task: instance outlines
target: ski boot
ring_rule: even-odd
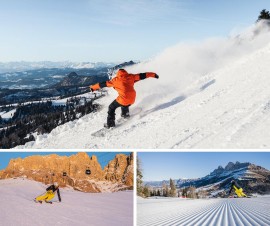
[[[129,112],[125,112],[127,113],[122,113],[121,116],[122,118],[126,119],[130,118],[130,116]]]
[[[104,127],[108,129],[111,128],[115,127],[115,121],[113,120],[107,120],[107,123],[104,124]]]

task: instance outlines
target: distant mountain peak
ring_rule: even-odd
[[[231,184],[231,180],[233,179],[238,181],[239,185],[243,188],[245,192],[250,193],[270,194],[270,171],[260,166],[247,162],[242,163],[238,161],[234,162],[229,162],[225,167],[219,166],[208,175],[191,182],[187,182],[182,184],[177,184],[180,186],[194,186],[197,188],[205,188],[210,193],[216,191],[225,191],[229,189]]]
[[[77,86],[87,86],[95,83],[104,81],[108,80],[108,76],[107,75],[93,76],[78,75],[76,72],[71,72],[66,76],[58,83],[53,87],[60,87]]]
[[[220,174],[226,171],[232,171],[243,168],[247,167],[252,164],[248,162],[244,163],[240,163],[239,161],[234,162],[236,163],[230,162],[224,167],[226,168],[221,167],[223,166],[218,166],[218,168],[214,170],[214,171],[209,174],[211,175],[216,174]]]
[[[226,169],[228,171],[233,169],[235,165],[233,162],[229,162],[225,167],[225,171]]]
[[[79,76],[76,72],[72,72],[68,74],[68,77],[75,77]]]

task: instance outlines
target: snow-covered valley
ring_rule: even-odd
[[[133,191],[128,191],[112,193],[85,193],[76,191],[70,188],[60,189],[62,200],[60,204],[56,198],[52,204],[42,203],[44,204],[35,203],[33,199],[43,193],[47,186],[38,182],[17,178],[19,179],[12,179],[0,180],[0,225],[10,226],[45,225],[63,225],[67,226],[84,225],[133,225]]]
[[[196,200],[188,199],[171,198],[155,199],[150,199],[137,198],[137,225],[141,226],[152,225],[191,225],[210,226],[208,225],[216,226],[227,225],[234,226],[255,225],[266,226],[270,224],[270,197],[265,197],[260,197],[255,198],[223,199],[200,199]]]

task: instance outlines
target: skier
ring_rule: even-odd
[[[233,189],[234,191],[237,196],[237,197],[241,198],[239,197],[247,197],[245,193],[244,193],[242,188],[238,185],[236,181],[232,180],[231,183],[231,187],[229,193],[230,195]]]
[[[57,182],[55,182],[47,188],[46,189],[46,193],[39,196],[35,198],[35,201],[41,203],[43,202],[41,201],[45,201],[47,203],[51,203],[50,200],[52,200],[55,196],[55,192],[57,192],[59,202],[61,202],[61,198],[60,193],[59,186]]]
[[[154,78],[158,79],[159,77],[156,73],[150,72],[135,74],[129,74],[126,70],[122,69],[119,69],[116,75],[116,77],[111,80],[90,86],[91,91],[94,91],[100,89],[104,87],[113,87],[118,93],[118,97],[109,105],[108,112],[107,123],[103,125],[106,128],[115,127],[115,112],[118,107],[121,107],[121,117],[125,118],[129,118],[130,117],[129,112],[129,106],[133,104],[135,101],[136,96],[136,92],[134,88],[134,83],[147,78]]]

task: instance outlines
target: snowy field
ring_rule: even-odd
[[[258,24],[242,35],[228,39],[211,39],[196,45],[182,44],[169,48],[150,61],[127,68],[128,72],[135,73],[149,71],[153,71],[160,75],[160,80],[150,78],[136,83],[135,88],[137,92],[136,103],[130,107],[131,114],[137,113],[130,120],[109,131],[102,137],[93,137],[91,134],[102,128],[107,118],[108,105],[116,98],[117,94],[113,89],[109,89],[109,95],[96,101],[102,105],[101,111],[87,115],[75,121],[67,123],[56,128],[51,133],[38,136],[35,142],[30,142],[20,148],[95,148],[104,149],[149,148],[153,149],[160,148],[232,148],[270,148],[270,75],[270,69],[269,65],[270,59],[270,31]],[[118,109],[116,118],[120,118],[120,109]]]
[[[137,211],[137,226],[164,225],[176,225],[209,226],[270,226],[270,197],[257,197],[259,198],[233,199],[219,199],[197,200],[185,200],[177,198],[167,199],[146,199],[138,198]]]
[[[33,199],[44,192],[46,186],[38,182],[28,180],[16,179],[7,179],[5,180],[0,180],[0,225],[7,226],[43,226],[52,225],[75,226],[84,226],[94,225],[105,226],[133,225],[133,192],[129,191],[113,193],[84,193],[72,190],[73,189],[60,189],[62,199],[62,203],[56,202],[50,204],[42,203],[44,204],[35,203]]]

